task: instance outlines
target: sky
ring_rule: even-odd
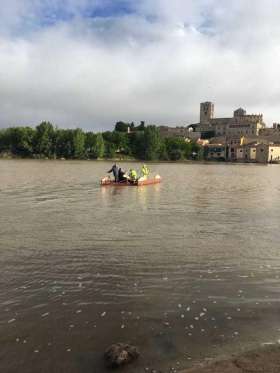
[[[0,128],[23,125],[35,126],[45,119],[63,128],[79,128],[96,131],[111,129],[118,120],[150,123],[160,125],[184,125],[199,121],[199,103],[205,101],[215,102],[215,117],[230,117],[235,109],[242,107],[249,113],[262,113],[268,126],[280,121],[280,8],[278,0],[161,0],[1,0],[0,17]]]

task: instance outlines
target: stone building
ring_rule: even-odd
[[[233,117],[219,118],[214,118],[214,104],[210,102],[205,102],[200,104],[200,123],[190,125],[189,128],[192,128],[192,132],[199,132],[202,138],[206,137],[216,137],[223,136],[227,137],[258,136],[260,131],[265,128],[265,124],[263,120],[263,114],[258,114],[248,115],[244,109],[240,108],[234,111]]]

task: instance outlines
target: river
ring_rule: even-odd
[[[229,164],[149,164],[152,171],[162,176],[162,184],[143,187],[100,187],[99,180],[111,166],[109,162],[77,161],[0,160],[0,173],[0,371],[7,373],[105,373],[102,357],[104,351],[111,343],[123,341],[137,345],[141,353],[139,360],[124,371],[138,373],[153,368],[168,372],[172,367],[178,370],[206,360],[277,342],[280,338],[280,227],[280,167],[275,165]],[[122,163],[125,169],[132,164]]]

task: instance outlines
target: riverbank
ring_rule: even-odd
[[[280,373],[280,345],[275,346],[266,346],[261,349],[249,352],[243,354],[238,356],[234,356],[228,359],[221,360],[209,363],[202,365],[189,369],[181,371],[180,373],[262,373]]]

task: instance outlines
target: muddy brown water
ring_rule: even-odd
[[[107,346],[115,342],[131,342],[139,347],[142,355],[136,364],[125,369],[125,372],[144,372],[146,368],[162,369],[166,373],[172,367],[179,369],[191,366],[197,362],[277,342],[280,338],[280,165],[188,164],[151,164],[151,169],[163,177],[163,184],[138,188],[132,187],[99,187],[99,180],[111,164],[107,162],[1,160],[0,166],[0,371],[7,373],[57,373],[105,373],[102,356]],[[123,167],[128,168],[131,164],[123,163]]]

